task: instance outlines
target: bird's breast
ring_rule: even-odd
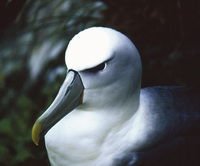
[[[116,151],[113,149],[106,149],[110,147],[116,147],[114,146],[104,146],[110,144],[115,143],[117,138],[114,137],[115,131],[111,132],[113,128],[115,128],[111,122],[112,121],[108,115],[101,114],[97,111],[98,112],[92,111],[88,111],[74,110],[57,123],[56,125],[51,128],[45,136],[45,143],[50,161],[51,161],[52,165],[73,165],[73,166],[81,164],[82,166],[87,165],[87,166],[94,165],[98,160],[98,166],[100,162],[104,162],[110,163],[112,158],[112,154],[108,155],[110,151]],[[107,139],[111,135],[112,139]],[[107,160],[105,161],[105,157],[105,153]],[[101,160],[101,157],[104,158],[104,160]],[[110,165],[112,164],[105,164]]]
[[[59,163],[61,158],[66,160],[66,165],[76,165],[76,163],[82,163],[86,162],[88,164],[98,156],[100,152],[100,147],[101,143],[102,133],[100,128],[101,124],[98,124],[98,119],[96,119],[86,112],[76,113],[78,112],[74,111],[66,116],[60,121],[46,134],[45,138],[45,142],[48,154],[50,161],[53,160],[52,162]]]

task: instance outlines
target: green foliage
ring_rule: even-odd
[[[9,114],[0,121],[0,131],[1,135],[0,142],[1,142],[0,147],[0,152],[2,159],[1,161],[3,165],[16,165],[34,156],[32,154],[31,151],[30,146],[26,146],[31,143],[31,126],[32,124],[30,120],[32,115],[32,113],[36,108],[34,104],[31,100],[24,96],[19,96],[16,100],[16,111]]]

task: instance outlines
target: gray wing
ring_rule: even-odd
[[[161,134],[164,136],[162,141],[155,145],[144,150],[135,152],[130,152],[126,154],[115,160],[116,162],[116,166],[200,166],[200,98],[200,94],[198,90],[188,88],[172,86],[173,87],[152,87],[143,89],[144,92],[148,94],[149,98],[152,98],[152,106],[151,104],[152,113],[156,113],[162,117],[161,123],[159,127],[163,125],[165,127]]]
[[[148,150],[140,152],[132,152],[125,154],[118,159],[116,159],[115,164],[117,166],[199,166],[200,164],[200,145],[199,141],[200,139],[200,135],[196,135],[194,136],[190,136],[178,137],[173,139],[158,146],[152,148]]]

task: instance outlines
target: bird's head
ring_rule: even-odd
[[[100,27],[94,27],[82,31],[73,37],[68,46],[66,51],[65,58],[66,65],[68,69],[67,75],[54,101],[50,106],[38,119],[35,123],[32,130],[32,138],[35,144],[38,144],[40,140],[48,131],[53,126],[62,118],[74,109],[77,108],[82,108],[82,110],[90,110],[108,108],[113,109],[122,105],[129,99],[139,100],[142,67],[139,54],[133,43],[123,34],[113,29]]]

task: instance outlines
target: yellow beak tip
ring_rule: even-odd
[[[42,130],[42,122],[39,120],[37,120],[33,126],[32,131],[32,139],[34,143],[34,144],[38,146],[39,144],[40,138],[40,134]]]

